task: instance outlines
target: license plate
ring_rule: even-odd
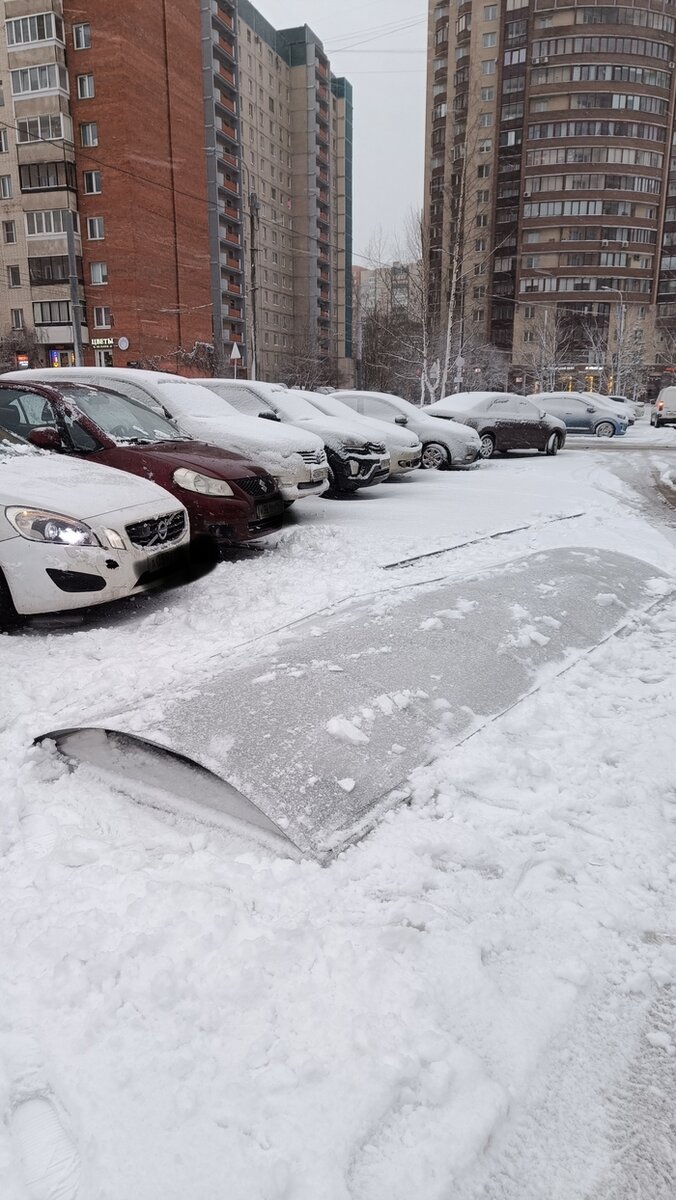
[[[171,573],[183,565],[187,558],[187,546],[168,547],[164,550],[149,556],[142,562],[136,565],[140,575],[153,575],[159,572]]]
[[[317,482],[324,481],[327,477],[327,468],[312,468],[311,471],[311,482]]]
[[[256,520],[263,520],[276,515],[281,515],[284,510],[284,503],[282,498],[261,503],[256,506]]]

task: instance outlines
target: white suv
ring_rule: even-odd
[[[676,386],[669,386],[662,389],[659,394],[651,413],[650,420],[650,424],[657,428],[663,425],[676,425]]]

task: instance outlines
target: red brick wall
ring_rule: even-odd
[[[130,361],[176,369],[176,347],[191,349],[196,341],[212,341],[209,272],[206,171],[204,144],[199,0],[125,0],[124,5],[106,0],[65,0],[64,13],[76,151],[88,321],[91,337],[114,337],[114,365],[125,365]],[[92,48],[80,52],[73,48],[72,25],[82,20],[91,23]],[[109,331],[93,329],[93,306],[106,305],[112,309],[114,327]],[[79,124],[96,120],[99,145],[91,149],[80,148]],[[102,194],[85,196],[82,185],[83,170],[101,170]],[[77,100],[76,76],[93,73],[96,93],[93,99]],[[105,220],[105,241],[87,241],[87,216],[102,216]],[[90,262],[106,261],[109,281],[105,287],[90,285]],[[118,350],[117,339],[128,337],[129,350]],[[93,362],[91,349],[85,356]]]

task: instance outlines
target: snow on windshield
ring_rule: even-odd
[[[171,380],[158,380],[157,386],[162,389],[162,401],[173,414],[191,416],[225,418],[234,415],[234,411],[227,401],[227,395],[223,397],[212,389],[188,383],[181,383]]]
[[[59,383],[59,392],[66,399],[72,400],[80,411],[97,425],[99,429],[118,444],[141,442],[161,442],[182,440],[182,435],[167,420],[136,401],[117,393],[99,388],[90,388],[83,385],[68,385]]]
[[[274,395],[273,405],[290,420],[316,420],[319,415],[318,411],[301,392],[296,392],[289,390]]]
[[[505,397],[507,393],[477,391],[452,394],[442,398],[431,406],[438,411],[459,412],[470,412],[479,407],[484,407],[487,403],[496,398]]]

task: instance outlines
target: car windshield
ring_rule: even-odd
[[[0,426],[0,460],[14,457],[18,455],[31,454],[37,454],[40,452],[23,438],[2,426]]]
[[[161,389],[160,400],[170,413],[187,416],[222,419],[233,413],[232,406],[228,404],[227,393],[223,396],[210,388],[171,380],[159,380],[156,386]]]
[[[291,391],[284,391],[275,395],[271,402],[284,416],[291,420],[316,420],[318,416],[318,411],[302,394]]]
[[[74,402],[79,410],[95,424],[101,431],[118,444],[145,444],[184,440],[184,435],[180,434],[167,420],[136,401],[106,389],[81,385],[59,384],[58,391],[63,398]]]

